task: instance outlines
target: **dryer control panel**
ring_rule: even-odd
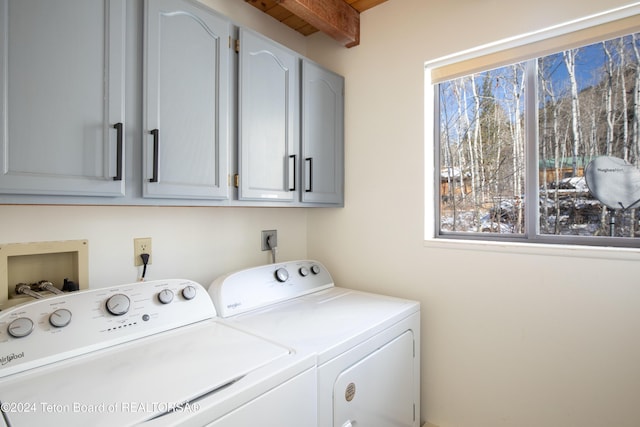
[[[31,302],[0,312],[0,378],[28,369],[112,346],[216,317],[216,311],[205,289],[199,284],[189,280],[172,279],[136,283],[118,286],[67,293]]]
[[[223,317],[228,317],[325,289],[335,286],[333,280],[327,269],[319,262],[311,260],[298,260],[261,266],[228,274],[218,278],[209,286],[209,292],[219,315]]]

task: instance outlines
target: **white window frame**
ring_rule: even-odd
[[[573,47],[588,44],[627,33],[640,31],[634,22],[640,19],[640,2],[632,4],[537,31],[506,39],[426,62],[424,75],[425,125],[425,149],[424,153],[425,175],[425,199],[424,232],[425,246],[479,248],[502,251],[511,251],[515,248],[530,252],[548,255],[554,253],[559,253],[580,256],[607,257],[640,259],[640,248],[608,247],[583,245],[534,243],[526,240],[513,241],[496,239],[490,234],[485,239],[443,238],[437,237],[439,220],[436,205],[436,181],[439,170],[436,160],[435,146],[437,126],[436,121],[435,91],[439,82],[499,66],[505,65],[548,54]],[[537,158],[537,146],[531,147],[527,146],[527,166],[534,164]],[[536,183],[527,183],[527,191],[536,191],[535,187]],[[537,132],[537,125],[528,127],[527,132]],[[635,25],[631,31],[624,30],[625,25]],[[535,104],[535,98],[526,100]]]

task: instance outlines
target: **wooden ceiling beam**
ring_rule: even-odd
[[[352,47],[358,45],[360,40],[360,16],[359,12],[343,0],[275,0],[279,5],[294,14],[303,19],[313,26],[327,34],[347,47]]]

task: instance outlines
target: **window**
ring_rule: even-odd
[[[637,15],[579,31],[454,62],[427,68],[434,90],[435,130],[435,237],[640,247],[640,36]]]

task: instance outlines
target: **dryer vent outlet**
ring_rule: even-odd
[[[263,230],[261,233],[261,251],[268,251],[278,246],[277,243],[277,230]]]

